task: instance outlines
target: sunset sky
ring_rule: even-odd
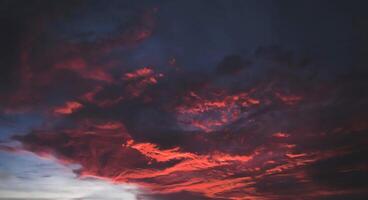
[[[364,1],[256,0],[79,0],[71,1],[27,0],[0,0],[0,19],[2,26],[0,39],[0,200],[364,200],[368,199],[368,16]]]

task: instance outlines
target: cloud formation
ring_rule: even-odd
[[[142,199],[191,199],[274,200],[303,198],[307,200],[346,199],[363,199],[368,196],[366,181],[368,177],[367,170],[367,109],[368,95],[363,92],[367,90],[366,70],[360,67],[323,66],[321,62],[279,46],[261,46],[249,53],[229,53],[217,57],[217,61],[210,66],[197,69],[185,66],[188,62],[178,57],[165,57],[165,62],[145,65],[134,64],[132,57],[143,58],[150,53],[140,51],[145,44],[150,45],[160,33],[160,9],[148,2],[125,10],[116,26],[106,27],[88,33],[71,33],[58,34],[53,24],[70,20],[66,15],[55,13],[55,18],[45,20],[49,13],[33,18],[32,24],[39,24],[22,37],[20,49],[15,55],[20,62],[6,68],[8,87],[0,91],[1,115],[5,117],[30,113],[38,113],[48,120],[39,126],[30,128],[25,134],[13,135],[10,140],[20,142],[19,147],[1,143],[0,150],[15,153],[32,152],[41,157],[54,158],[62,165],[78,164],[80,168],[73,170],[79,179],[97,178],[116,185],[133,183],[146,191],[137,195]],[[78,8],[86,12],[89,17],[91,12],[70,4],[72,10]],[[115,17],[114,12],[107,16]],[[13,80],[20,80],[16,85]]]

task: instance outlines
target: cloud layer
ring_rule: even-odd
[[[66,5],[65,12],[71,8],[71,17],[64,13],[41,13],[39,17],[32,17],[31,23],[39,25],[28,29],[24,36],[19,36],[19,50],[14,54],[18,61],[3,70],[6,74],[5,87],[0,89],[1,114],[4,118],[38,112],[45,120],[44,124],[28,129],[25,134],[12,136],[10,140],[20,142],[19,147],[1,143],[1,150],[16,154],[29,151],[46,158],[55,157],[62,165],[77,164],[82,167],[73,171],[81,179],[92,177],[116,184],[132,183],[144,188],[145,193],[139,194],[141,199],[216,199],[251,200],[302,199],[311,200],[364,199],[367,195],[367,137],[368,123],[367,96],[368,83],[365,77],[367,71],[361,66],[363,61],[348,67],[337,65],[324,66],[324,62],[279,46],[261,45],[249,53],[233,52],[218,56],[216,62],[209,61],[210,66],[198,67],[186,66],[189,58],[171,55],[155,63],[147,54],[156,53],[145,49],[162,34],[160,22],[165,21],[160,14],[160,5],[165,9],[166,3],[155,5],[145,3],[141,5],[132,5],[126,10],[109,8],[106,15],[118,21],[114,26],[96,24],[97,29],[85,33],[82,25],[79,31],[73,31],[69,22],[78,22],[72,11],[80,9],[87,20],[80,22],[79,26],[96,17],[87,7],[83,9],[79,4]],[[152,60],[152,64],[143,65],[135,60],[140,59]],[[54,24],[67,26],[60,34]],[[113,12],[121,10],[119,21]],[[54,16],[48,20],[45,16]]]

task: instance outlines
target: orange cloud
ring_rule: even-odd
[[[70,102],[66,102],[65,105],[58,107],[54,109],[54,113],[68,115],[66,114],[71,114],[77,111],[78,110],[80,110],[83,106],[83,105],[75,101],[68,101]]]

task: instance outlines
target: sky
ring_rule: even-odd
[[[290,200],[364,200],[368,198],[368,81],[367,76],[368,16],[363,1],[357,1],[228,0],[134,0],[86,0],[64,1],[30,0],[0,0],[0,20],[2,27],[0,38],[0,200]]]

